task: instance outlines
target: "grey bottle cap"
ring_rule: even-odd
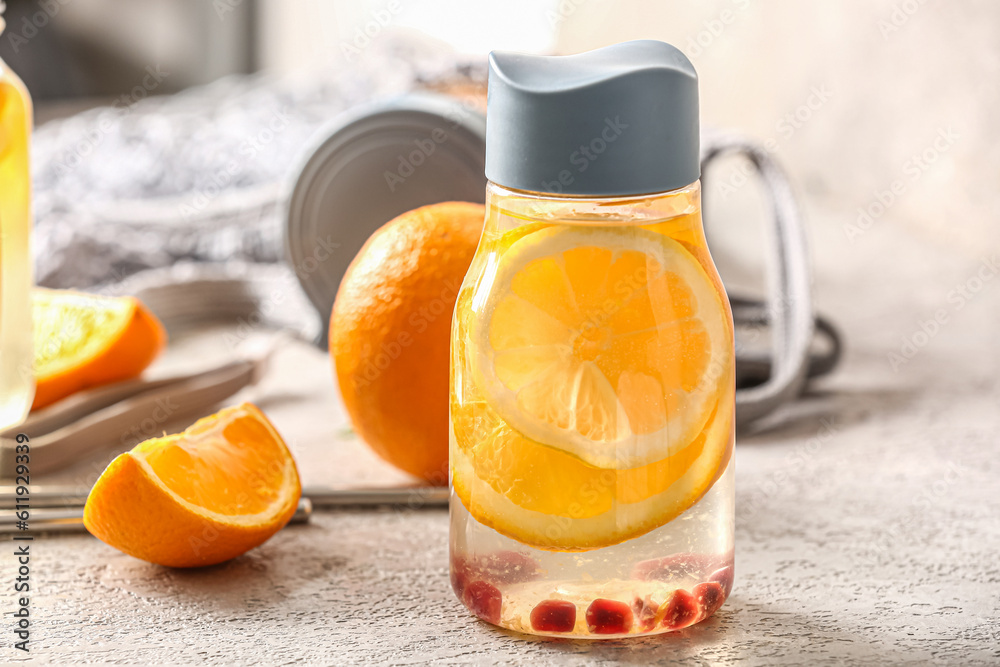
[[[539,56],[499,52],[490,53],[487,125],[486,175],[489,180],[510,188],[548,193],[602,196],[633,195],[673,190],[689,185],[700,178],[697,75],[691,62],[674,46],[655,40],[635,40],[572,56]]]

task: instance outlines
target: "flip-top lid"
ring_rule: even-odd
[[[487,129],[486,175],[491,181],[515,189],[573,195],[631,195],[668,191],[683,187],[699,179],[699,132],[697,75],[691,62],[675,47],[660,41],[639,39],[572,56],[540,56],[500,52],[490,53]]]

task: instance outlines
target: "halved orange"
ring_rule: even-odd
[[[182,433],[148,440],[116,458],[98,479],[87,500],[83,523],[94,536],[129,555],[165,566],[186,567],[209,565],[228,560],[262,544],[289,522],[295,512],[302,491],[294,459],[278,433],[257,407],[246,403],[201,419]]]
[[[110,297],[63,290],[35,289],[32,295],[34,336],[34,369],[36,388],[32,410],[45,407],[80,390],[138,376],[156,357],[166,344],[166,334],[161,322],[135,297]]]

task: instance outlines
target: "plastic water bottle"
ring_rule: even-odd
[[[712,615],[730,594],[733,578],[734,486],[732,463],[735,385],[733,327],[728,300],[708,250],[701,221],[697,75],[678,49],[658,41],[635,41],[565,58],[491,53],[487,126],[487,210],[483,236],[457,301],[452,330],[451,429],[451,577],[456,595],[478,617],[511,630],[544,635],[604,638],[654,634],[686,627]]]

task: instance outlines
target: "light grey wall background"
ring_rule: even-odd
[[[983,0],[848,0],[809,2],[794,0],[706,0],[699,3],[655,0],[579,0],[558,31],[557,50],[570,53],[626,39],[649,37],[672,41],[688,53],[701,74],[704,121],[738,129],[762,140],[774,139],[778,155],[813,202],[820,202],[846,216],[844,224],[856,224],[860,207],[879,214],[878,198],[892,202],[885,213],[873,216],[863,234],[877,234],[881,225],[891,224],[964,253],[981,253],[986,243],[1000,249],[1000,4]],[[849,228],[856,245],[862,239]]]

